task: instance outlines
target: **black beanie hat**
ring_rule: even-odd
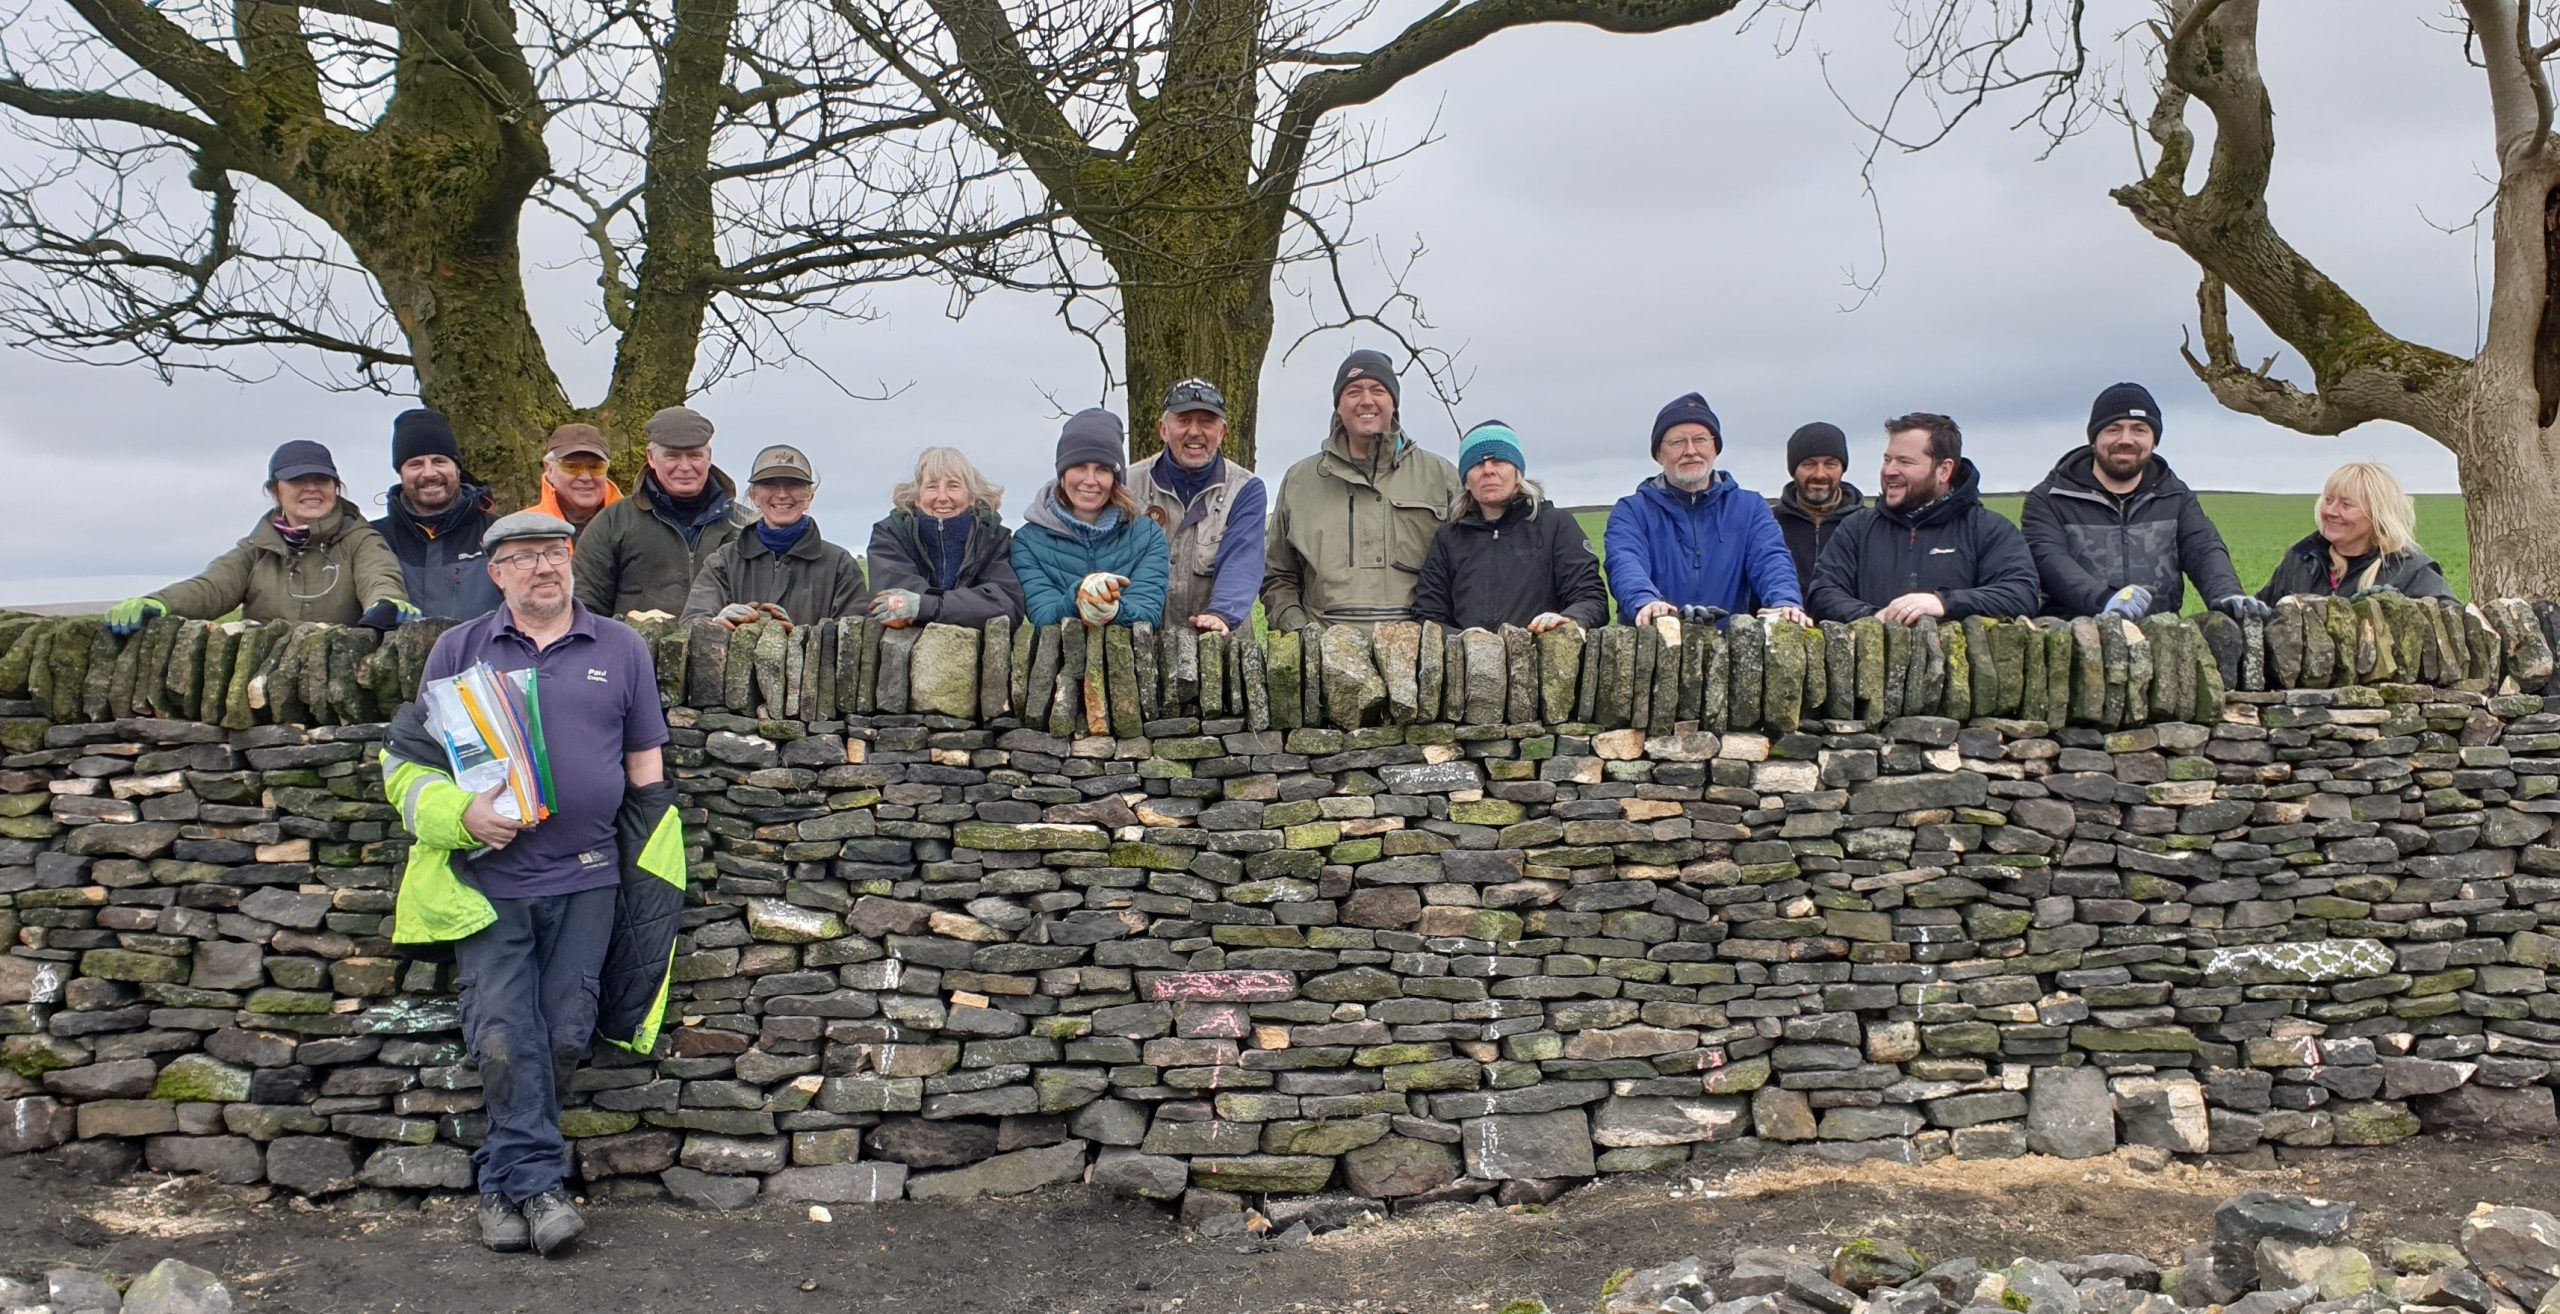
[[[1838,426],[1825,422],[1811,422],[1799,427],[1789,438],[1786,449],[1787,470],[1790,476],[1805,460],[1828,455],[1841,462],[1844,467],[1848,464],[1848,451],[1845,433]]]
[[[444,415],[434,410],[421,408],[404,411],[395,417],[392,428],[392,462],[395,474],[409,461],[421,456],[440,455],[460,465],[460,453],[451,425]]]
[[[1078,465],[1096,463],[1107,465],[1117,474],[1125,474],[1124,426],[1116,414],[1104,408],[1088,408],[1070,416],[1063,426],[1056,453],[1056,472],[1061,475]]]
[[[1381,352],[1369,349],[1357,349],[1348,354],[1337,368],[1332,395],[1337,403],[1344,390],[1357,378],[1375,378],[1388,390],[1392,402],[1400,407],[1400,383],[1390,359]]]
[[[1651,431],[1651,452],[1657,458],[1665,435],[1669,429],[1685,423],[1703,424],[1714,438],[1717,451],[1720,455],[1725,448],[1720,421],[1702,394],[1690,391],[1667,404],[1658,412]]]
[[[2103,429],[2118,420],[2139,419],[2150,425],[2156,439],[2164,435],[2164,425],[2156,402],[2145,386],[2132,382],[2119,382],[2103,390],[2094,401],[2086,435],[2092,442]]]

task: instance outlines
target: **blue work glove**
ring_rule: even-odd
[[[2120,617],[2131,620],[2139,620],[2148,612],[2152,599],[2151,591],[2147,587],[2139,585],[2127,585],[2112,594],[2103,608],[2101,614]]]
[[[912,624],[919,618],[921,598],[917,591],[902,589],[882,589],[872,600],[869,611],[870,618],[892,628],[904,627]]]
[[[2255,620],[2262,623],[2272,618],[2273,609],[2269,604],[2249,594],[2235,594],[2216,599],[2212,605],[2213,609],[2239,621]]]
[[[151,620],[168,613],[166,604],[155,597],[143,596],[125,600],[110,608],[105,615],[105,627],[110,633],[120,636],[129,635],[139,630]]]

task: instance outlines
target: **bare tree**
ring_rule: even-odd
[[[953,277],[966,292],[1005,271],[1008,239],[1040,228],[999,161],[881,63],[817,0],[676,0],[598,7],[551,0],[127,0],[20,0],[0,17],[0,117],[38,146],[37,163],[0,174],[0,331],[56,359],[235,372],[312,363],[329,386],[415,393],[453,418],[472,470],[518,495],[531,489],[544,431],[572,417],[596,421],[629,450],[640,419],[727,370],[793,357],[787,330],[799,315],[862,315],[865,285],[921,273]],[[589,322],[555,327],[615,336],[611,389],[593,405],[573,405],[551,363],[527,297],[521,232],[535,203],[562,214],[587,238],[600,292]]]
[[[1311,282],[1346,320],[1402,336],[1412,302],[1395,286],[1378,302],[1363,301],[1340,280],[1346,209],[1358,196],[1329,186],[1357,181],[1398,151],[1328,127],[1330,119],[1504,30],[1565,21],[1623,33],[1654,32],[1722,17],[1740,0],[1445,0],[1373,49],[1336,49],[1372,14],[1368,5],[1298,0],[927,0],[928,15],[893,0],[832,0],[837,10],[955,121],[1026,167],[1073,229],[1060,229],[1052,283],[1075,306],[1107,295],[1140,451],[1152,447],[1153,431],[1143,421],[1165,389],[1186,375],[1205,375],[1221,387],[1230,403],[1230,454],[1253,460],[1259,375],[1274,333],[1274,272],[1296,260],[1321,264]],[[1109,280],[1080,278],[1077,243],[1086,241],[1111,273]]]
[[[2033,94],[2035,107],[2023,117],[2058,138],[2086,127],[2103,108],[2135,123],[2158,152],[2143,179],[2110,192],[2144,230],[2184,252],[2199,267],[2199,329],[2184,358],[2223,406],[2310,435],[2334,435],[2376,419],[2404,424],[2446,446],[2459,460],[2468,524],[2471,576],[2478,596],[2560,597],[2560,426],[2560,141],[2554,141],[2550,60],[2560,52],[2560,6],[2512,0],[2460,0],[2447,14],[2463,55],[2486,76],[2497,170],[2486,214],[2493,256],[2483,335],[2468,356],[2412,341],[2383,328],[2365,306],[2281,233],[2267,201],[2276,148],[2274,107],[2259,63],[2260,0],[2161,0],[2159,18],[2132,33],[2138,57],[2152,65],[2155,98],[2145,114],[2106,92],[2083,4],[2038,7],[2005,0],[1918,0],[1905,6],[1902,36],[1911,75],[1891,107],[1872,117],[1879,146],[1922,150],[1996,96]],[[2233,294],[2302,359],[2310,387],[2279,377],[2277,354],[2246,364],[2229,319]],[[2213,131],[2202,180],[2191,188],[2199,108]],[[1934,120],[1914,131],[1895,122],[1914,103],[1935,107]]]

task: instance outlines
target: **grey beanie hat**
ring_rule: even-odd
[[[1065,422],[1057,445],[1056,472],[1060,475],[1079,464],[1096,463],[1107,465],[1118,475],[1125,475],[1125,428],[1118,415],[1106,409],[1097,407],[1078,411]]]

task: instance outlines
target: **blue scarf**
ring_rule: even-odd
[[[922,559],[917,563],[937,591],[947,592],[955,588],[962,568],[975,519],[974,512],[965,511],[947,519],[917,513],[915,526]]]
[[[1184,467],[1168,453],[1155,464],[1152,476],[1159,485],[1173,492],[1188,506],[1206,490],[1223,477],[1223,454],[1213,456],[1212,461],[1195,471]]]
[[[767,550],[778,556],[787,554],[813,526],[814,521],[805,516],[787,529],[777,529],[759,520],[755,530],[760,541]]]

